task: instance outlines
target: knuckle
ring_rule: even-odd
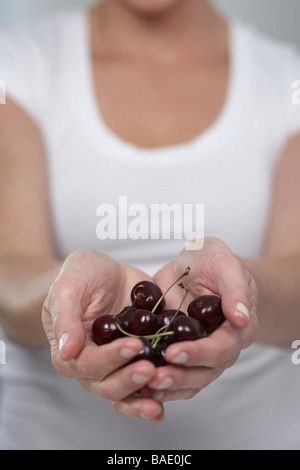
[[[238,360],[240,356],[240,354],[238,354],[236,355],[228,361],[226,365],[226,369],[227,369],[235,365]]]
[[[250,276],[248,284],[249,286],[249,288],[253,296],[256,297],[258,293],[258,287],[256,282],[254,278],[252,277],[254,276]]]
[[[230,354],[227,348],[222,347],[217,349],[214,354],[214,358],[212,362],[213,363],[213,367],[219,367],[228,362],[229,358],[230,358]]]
[[[117,401],[112,401],[111,404],[115,412],[116,411],[118,413],[120,413],[120,403]]]
[[[48,291],[47,295],[43,303],[43,307],[42,305],[43,311],[50,313],[52,309],[53,304],[54,304],[56,288],[56,282],[58,281],[54,281],[54,282],[50,287]]]
[[[202,389],[198,389],[194,390],[191,390],[187,392],[185,397],[184,398],[185,400],[189,400],[195,397],[201,390]]]
[[[108,391],[104,386],[102,382],[97,382],[97,383],[94,388],[94,393],[100,397],[104,399],[111,400],[111,395]]]
[[[72,298],[73,290],[71,286],[67,283],[62,280],[63,279],[57,278],[50,287],[46,298],[43,303],[43,311],[50,313],[54,310],[59,298],[60,301],[66,299]]]
[[[99,370],[99,366],[94,363],[94,361],[88,359],[84,361],[84,365],[82,367],[80,363],[79,366],[80,368],[84,368],[85,372],[85,376],[91,379],[95,379],[100,380],[103,378],[100,375]]]
[[[88,259],[95,256],[95,252],[93,250],[87,249],[82,248],[74,251],[71,253],[69,255],[66,259],[65,262],[66,265],[71,264],[78,261],[82,261],[86,259]]]
[[[244,349],[245,349],[251,345],[252,344],[253,344],[257,337],[259,332],[259,326],[258,321],[256,317],[254,317],[253,319],[252,317],[251,325],[249,328],[249,330],[247,340],[246,340]]]
[[[84,388],[84,390],[90,393],[92,393],[91,387],[90,385],[90,381],[84,378],[80,378],[78,379],[77,379],[79,384]]]
[[[109,394],[101,381],[98,381],[87,378],[80,378],[82,379],[78,379],[78,381],[85,390],[104,399],[106,399],[110,400],[111,398]]]
[[[52,358],[51,356],[53,366],[61,375],[67,378],[74,378],[74,374],[72,372],[70,367],[70,363],[68,363],[68,366],[60,360],[57,354],[52,354]]]

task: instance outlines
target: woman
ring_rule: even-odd
[[[291,84],[299,75],[300,59],[292,48],[269,40],[238,23],[227,23],[206,0],[104,0],[91,11],[62,14],[27,34],[11,36],[1,33],[0,69],[8,89],[8,99],[0,114],[1,216],[1,319],[7,343],[7,365],[1,369],[3,379],[1,448],[100,449],[297,449],[300,423],[297,416],[299,375],[291,360],[291,342],[298,337],[300,244],[299,191],[300,112],[291,102]],[[227,321],[210,338],[171,345],[165,355],[173,365],[156,369],[148,360],[122,367],[143,347],[139,339],[125,338],[97,348],[90,339],[91,322],[101,313],[117,313],[128,303],[131,287],[142,279],[152,279],[164,290],[189,265],[192,269],[187,282],[192,297],[211,291],[222,297],[222,305]],[[184,240],[99,240],[95,234],[97,206],[104,202],[116,206],[119,195],[126,195],[130,203],[200,203],[205,205],[205,240],[186,246]],[[168,306],[179,304],[177,289],[170,292]]]

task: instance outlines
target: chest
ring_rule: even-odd
[[[141,147],[158,147],[177,144],[191,140],[200,134],[214,123],[223,108],[227,93],[228,83],[228,65],[225,60],[220,62],[184,64],[173,66],[155,66],[145,62],[115,59],[94,60],[94,83],[98,106],[104,120],[111,130],[120,137],[125,140]]]

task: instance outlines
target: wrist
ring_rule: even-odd
[[[295,340],[295,331],[299,330],[300,322],[299,318],[300,302],[300,280],[299,276],[300,268],[300,258],[299,254],[275,257],[263,257],[255,259],[250,259],[242,258],[241,260],[245,267],[252,275],[256,282],[258,290],[258,308],[257,312],[260,330],[257,340],[262,343],[279,347],[290,347],[292,341]]]
[[[61,267],[61,262],[51,258],[47,259],[39,258],[17,257],[11,257],[1,261],[0,266],[0,280],[3,287],[0,296],[1,325],[8,338],[20,344],[28,346],[39,346],[47,344],[41,320],[41,314],[42,306],[51,285],[54,281]]]

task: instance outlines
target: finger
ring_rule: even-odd
[[[220,275],[225,278],[222,283],[221,293],[222,301],[222,309],[226,318],[230,321],[231,324],[237,328],[247,328],[251,321],[251,317],[255,316],[256,306],[256,287],[254,281],[249,274],[238,261],[233,259],[228,266],[231,274],[226,276],[224,269],[220,269]]]
[[[170,402],[168,401],[187,400],[191,399],[195,396],[202,390],[198,388],[194,389],[168,390],[154,390],[146,386],[141,393],[143,398],[151,398],[156,401],[161,403]]]
[[[155,375],[155,366],[148,361],[142,360],[119,370],[108,376],[102,381],[98,381],[86,378],[79,379],[79,381],[86,390],[111,401],[120,401],[126,398],[130,395],[144,387]]]
[[[204,289],[208,289],[213,293],[222,297],[222,308],[227,319],[237,328],[245,328],[249,325],[251,312],[255,311],[255,301],[256,295],[254,282],[251,276],[238,259],[230,251],[223,242],[214,240],[209,240],[204,244],[204,248],[200,250],[194,250],[186,249],[179,255],[174,264],[176,270],[180,271],[187,265],[191,267],[190,273],[186,281],[191,293],[195,296],[203,295]]]
[[[218,368],[194,367],[179,367],[169,366],[157,369],[157,372],[152,380],[146,386],[153,389],[156,391],[178,391],[194,389],[202,390],[204,388],[221,375],[226,368],[224,364]]]
[[[83,377],[97,381],[101,381],[108,375],[127,364],[132,359],[139,354],[139,352],[143,350],[143,344],[140,339],[129,338],[119,338],[108,344],[100,346],[95,345],[92,341],[85,345],[76,358],[70,361],[63,361],[59,358],[53,358],[55,367],[64,375],[78,379]]]
[[[85,334],[82,322],[82,313],[80,298],[80,293],[74,287],[60,281],[56,281],[52,286],[44,303],[42,312],[42,316],[45,332],[51,344],[53,354],[59,355],[62,360],[69,361],[75,357],[83,347],[85,339]]]
[[[113,402],[112,404],[116,412],[123,415],[134,418],[140,418],[149,420],[151,422],[156,423],[161,422],[164,418],[164,410],[163,405],[154,400],[150,399],[132,396],[118,402]]]
[[[217,329],[211,336],[195,341],[176,343],[168,347],[165,354],[166,360],[170,363],[192,367],[209,367],[213,368],[222,366],[237,356],[241,350],[247,347],[252,342],[252,336],[249,332],[249,339],[247,330],[239,330],[232,327],[229,322],[225,322],[222,326]]]

